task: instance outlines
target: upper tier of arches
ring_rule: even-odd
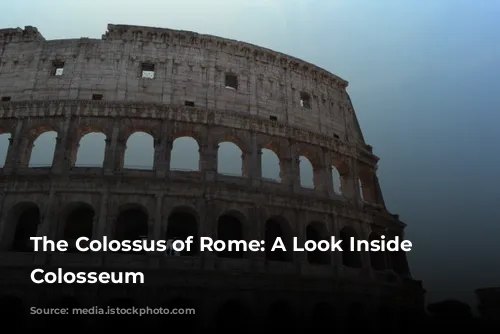
[[[126,118],[114,119],[89,116],[66,115],[61,117],[14,119],[6,119],[0,128],[0,164],[7,171],[24,167],[48,168],[57,173],[64,173],[83,168],[101,168],[105,171],[128,170],[149,170],[164,176],[170,172],[213,172],[223,177],[238,177],[272,183],[299,190],[308,188],[330,196],[341,196],[383,206],[374,168],[344,153],[326,150],[316,145],[267,134],[222,126],[210,126],[202,124],[141,118]]]

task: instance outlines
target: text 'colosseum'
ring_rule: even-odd
[[[364,314],[400,314],[422,309],[424,292],[420,281],[412,280],[405,252],[298,252],[190,252],[171,257],[161,253],[136,254],[122,253],[32,252],[31,235],[71,241],[81,236],[97,239],[135,240],[145,238],[156,240],[204,236],[225,240],[239,239],[286,240],[318,240],[334,236],[343,240],[404,236],[404,223],[386,209],[376,174],[378,158],[365,142],[343,79],[307,62],[252,44],[184,31],[112,24],[101,39],[45,40],[35,27],[0,30],[0,161],[1,171],[0,270],[6,274],[0,285],[2,304],[18,305],[19,309],[68,301],[80,305],[110,305],[119,301],[128,305],[195,305],[198,320],[190,324],[199,328],[236,325],[250,328],[269,319],[277,319],[273,323],[295,328],[294,319],[309,319],[316,327],[358,326]],[[134,285],[106,288],[99,286],[35,286],[29,279],[29,273],[34,266],[44,268],[80,268],[84,270],[142,270],[150,281],[147,287]]]

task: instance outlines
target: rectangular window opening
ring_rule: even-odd
[[[235,74],[227,73],[226,72],[225,81],[225,87],[229,89],[232,89],[237,90],[238,88],[238,78]]]
[[[1,99],[2,102],[6,102],[11,101],[11,97],[9,96],[3,96]]]
[[[309,109],[311,108],[311,99],[309,94],[305,92],[301,92],[300,95],[300,103],[301,107]]]
[[[195,105],[196,104],[192,101],[187,101],[187,99],[184,103],[185,106],[194,107]]]
[[[143,78],[150,79],[154,79],[155,73],[155,65],[151,63],[142,63],[141,66],[141,77]]]
[[[62,76],[64,71],[64,62],[60,61],[54,61],[52,64],[52,76]]]
[[[102,94],[93,94],[92,96],[92,100],[102,100],[103,96]]]
[[[271,115],[270,117],[269,115],[269,119],[273,121],[277,121],[278,120],[277,116],[275,116]]]

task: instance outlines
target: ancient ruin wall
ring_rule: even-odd
[[[339,300],[333,296],[345,294],[345,286],[332,284],[332,280],[349,282],[372,292],[372,303],[379,305],[382,299],[409,294],[404,303],[418,305],[423,299],[421,284],[411,280],[405,254],[366,253],[352,254],[334,252],[320,257],[304,253],[289,254],[278,260],[263,253],[248,253],[232,259],[208,252],[168,258],[163,254],[122,254],[34,253],[18,242],[21,222],[30,233],[55,239],[72,239],[71,215],[78,209],[89,218],[80,224],[88,227],[84,232],[93,238],[115,237],[123,224],[123,212],[139,214],[142,235],[155,240],[167,238],[176,221],[170,217],[180,212],[190,235],[218,237],[222,230],[221,217],[232,217],[231,224],[241,226],[241,239],[268,239],[269,226],[278,226],[286,240],[293,235],[302,243],[312,236],[370,239],[381,235],[403,236],[404,224],[386,210],[376,175],[377,159],[364,141],[347,93],[345,81],[315,66],[292,57],[245,43],[187,32],[153,28],[110,25],[101,40],[89,39],[46,41],[34,27],[0,30],[0,134],[11,134],[4,166],[0,170],[0,262],[9,267],[8,292],[36,304],[26,269],[31,266],[139,268],[147,272],[152,285],[165,286],[163,272],[182,270],[183,276],[168,282],[171,286],[154,294],[158,301],[174,297],[170,292],[197,283],[209,287],[219,281],[209,279],[209,273],[240,272],[246,275],[234,279],[233,290],[243,287],[241,298],[246,299],[244,290],[260,291],[272,302],[267,290],[289,289],[274,282],[275,274],[286,275],[291,289],[298,292],[297,310],[303,308],[305,299],[311,302]],[[139,131],[152,136],[153,161],[151,170],[139,170],[124,165],[128,139]],[[199,154],[199,167],[189,172],[171,169],[171,154],[178,138],[193,137],[198,147],[192,154]],[[104,159],[101,166],[83,167],[76,164],[82,138],[89,133],[104,133]],[[30,158],[35,140],[48,131],[57,132],[52,165],[42,167],[30,166]],[[224,142],[233,142],[241,150],[242,172],[239,176],[220,174],[218,163],[219,146]],[[262,173],[262,151],[271,150],[279,161],[279,180],[266,179]],[[301,158],[307,159],[313,167],[313,187],[304,187],[300,180]],[[222,293],[217,301],[205,297],[206,309],[211,311],[227,297]],[[346,305],[358,298],[353,294],[340,302]],[[133,298],[145,298],[139,288]],[[383,287],[387,293],[382,296],[375,287]],[[206,283],[198,274],[201,270],[207,275]]]
[[[285,124],[301,126],[318,133],[354,143],[363,142],[351,103],[346,92],[347,82],[324,70],[298,59],[247,43],[183,31],[142,27],[108,25],[108,31],[99,39],[46,40],[33,28],[0,30],[0,90],[2,97],[10,97],[12,101],[75,99],[89,100],[95,94],[101,94],[105,101],[140,101],[176,105],[183,105],[188,100],[198,107],[239,112],[266,118],[272,117]],[[237,77],[237,89],[227,89],[225,79],[228,73]],[[144,66],[154,71],[154,79],[142,78],[141,73]],[[53,75],[58,66],[64,70],[62,75]]]

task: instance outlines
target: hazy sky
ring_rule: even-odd
[[[500,135],[498,129],[500,125],[500,2],[489,0],[376,0],[255,0],[249,1],[217,0],[179,1],[157,0],[58,1],[19,0],[3,3],[0,27],[36,26],[47,39],[90,37],[99,38],[105,32],[107,23],[153,26],[195,31],[249,42],[290,54],[321,66],[349,81],[349,91],[366,139],[380,158],[379,178],[388,208],[408,224],[407,237],[414,242],[414,249],[409,255],[414,278],[423,279],[430,300],[452,297],[475,303],[473,292],[478,287],[500,285]]]

